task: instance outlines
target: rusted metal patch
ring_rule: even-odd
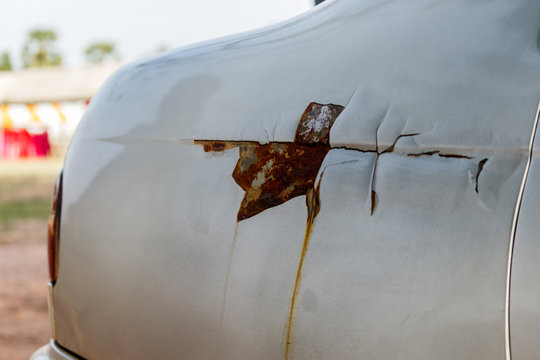
[[[240,158],[233,172],[233,178],[246,192],[239,209],[237,219],[239,221],[249,218],[267,209],[281,204],[297,196],[305,195],[313,188],[316,177],[324,158],[330,149],[329,145],[320,144],[306,145],[301,145],[294,143],[272,143],[265,145],[240,145]]]
[[[203,140],[196,140],[195,144],[202,145],[205,152],[219,152],[238,147],[240,156],[232,175],[237,184],[246,191],[237,215],[237,221],[245,220],[267,209],[281,204],[295,197],[305,195],[314,189],[315,180],[326,154],[330,151],[329,134],[331,127],[344,108],[340,105],[311,103],[307,108],[301,118],[296,131],[295,142],[291,143],[272,142],[264,145],[253,142],[246,142]]]
[[[330,129],[339,115],[344,109],[344,107],[339,105],[329,104],[324,105],[311,102],[302,116],[296,131],[295,143],[307,143],[312,144],[316,143],[329,144],[329,137]]]
[[[218,140],[194,140],[194,144],[203,146],[204,152],[220,152],[234,148],[249,142],[220,141]]]

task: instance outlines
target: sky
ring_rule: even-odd
[[[159,49],[172,49],[196,42],[265,26],[293,17],[313,7],[314,0],[94,0],[90,1],[76,0],[5,0],[0,9],[0,53],[6,51],[10,53],[13,66],[18,70],[21,66],[21,51],[29,30],[37,28],[49,28],[55,30],[58,35],[57,48],[63,56],[63,65],[74,68],[85,64],[84,51],[88,45],[94,42],[111,42],[116,44],[117,50],[123,61],[131,61],[154,53]]]

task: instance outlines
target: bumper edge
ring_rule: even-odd
[[[35,352],[34,352],[30,358],[30,360],[77,360],[77,358],[73,357],[64,351],[56,344],[54,340],[51,340],[48,344],[40,348]]]

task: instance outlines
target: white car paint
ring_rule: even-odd
[[[56,343],[87,359],[358,359],[511,359],[532,359],[540,352],[534,337],[540,324],[538,316],[537,246],[538,143],[531,147],[540,93],[540,56],[538,46],[540,1],[476,0],[472,1],[428,0],[337,0],[280,25],[176,51],[123,68],[110,79],[92,101],[74,137],[65,163],[58,279],[54,287]],[[195,141],[291,143],[305,108],[312,102],[344,106],[330,131],[330,149],[318,172],[320,211],[313,217],[306,215],[306,196],[299,196],[238,223],[236,215],[245,193],[231,176],[240,155],[236,148],[206,153]],[[512,284],[508,282],[509,249],[516,240]],[[519,191],[526,178],[522,207]]]

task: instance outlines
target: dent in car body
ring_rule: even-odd
[[[254,216],[267,209],[281,204],[297,196],[306,195],[307,218],[306,229],[293,289],[285,339],[285,359],[289,359],[289,351],[292,345],[292,331],[296,301],[305,257],[308,249],[312,226],[320,208],[320,186],[324,171],[321,166],[330,148],[330,129],[345,107],[332,104],[320,104],[312,102],[308,106],[299,121],[294,143],[271,142],[267,144],[218,140],[194,140],[195,144],[202,145],[205,152],[221,152],[239,147],[239,158],[232,175],[238,185],[246,192],[237,215],[238,222]],[[368,149],[362,151],[376,153],[371,176],[371,199],[370,216],[375,211],[378,196],[374,188],[378,162],[381,155],[392,153],[401,138],[417,136],[421,133],[399,134],[392,143],[383,150],[379,150],[378,139],[379,124],[375,131],[375,152]],[[222,319],[226,302],[232,258],[237,239],[238,223],[234,231],[222,302]],[[414,157],[436,155],[445,158],[465,159],[469,160],[475,157],[458,154],[446,154],[437,149],[420,153],[405,154]],[[488,158],[478,161],[475,179],[475,190],[478,194],[478,178]],[[361,151],[358,149],[350,149],[347,151]]]

